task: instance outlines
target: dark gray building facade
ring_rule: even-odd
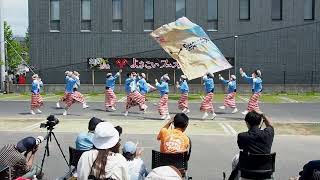
[[[151,31],[182,16],[186,17],[203,28],[226,57],[235,58],[235,69],[241,67],[250,72],[257,68],[262,69],[264,84],[320,84],[320,0],[29,0],[29,30],[31,42],[31,63],[47,83],[64,83],[64,70],[78,70],[81,74],[82,83],[92,83],[92,71],[87,64],[88,58],[112,58],[107,63],[116,64],[117,58],[126,59],[130,62],[124,67],[125,71],[133,70],[130,64],[134,57],[138,59],[148,58],[160,61],[169,57],[149,35]],[[133,69],[139,71],[147,71],[149,80],[157,78],[163,73],[167,72],[172,76],[179,76],[182,71],[172,68],[165,68],[161,69]],[[105,70],[95,70],[95,83],[100,84],[104,83]],[[111,69],[106,71],[118,71],[117,66],[111,64]],[[198,83],[201,81],[196,79],[193,83]]]

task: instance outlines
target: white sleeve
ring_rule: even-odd
[[[88,154],[87,152],[86,152],[81,155],[83,156],[81,156],[77,166],[77,177],[78,175],[77,179],[80,180],[87,180],[89,175],[90,175],[91,166],[90,166]]]

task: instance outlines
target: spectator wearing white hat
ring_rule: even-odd
[[[142,159],[141,158],[142,151],[137,151],[137,144],[136,144],[131,141],[129,141],[125,143],[122,150],[123,152],[123,156],[127,159],[128,163],[130,180],[142,180],[147,176],[148,172]]]
[[[107,178],[111,178],[117,180],[129,180],[128,168],[128,164],[125,158],[118,152],[120,151],[119,134],[112,124],[108,122],[101,122],[96,126],[93,141],[94,148],[92,150],[84,152],[79,160],[77,168],[78,180],[87,180],[89,176],[101,179]]]
[[[211,73],[207,73],[203,78],[204,83],[203,83],[205,90],[206,95],[203,100],[200,107],[200,111],[205,113],[202,115],[202,119],[206,119],[209,115],[208,113],[210,113],[213,115],[209,118],[212,119],[213,119],[217,116],[216,115],[214,111],[213,103],[214,91],[214,74]]]
[[[168,82],[170,79],[167,73],[160,78],[160,82],[159,83],[157,79],[155,79],[156,86],[160,94],[160,100],[158,104],[158,109],[160,116],[161,114],[161,119],[166,119],[164,120],[170,119],[170,117],[168,107],[168,99],[169,87]]]
[[[182,113],[186,113],[186,114],[190,112],[188,105],[188,99],[189,87],[187,81],[187,77],[185,75],[181,75],[180,80],[180,81],[176,83],[176,87],[180,90],[181,94],[180,98],[178,102],[178,107],[181,111],[182,109]]]
[[[223,110],[227,107],[231,108],[233,109],[232,113],[234,113],[238,112],[238,110],[236,106],[236,100],[235,102],[236,92],[236,77],[235,75],[231,75],[229,79],[230,80],[226,80],[220,75],[222,74],[219,74],[219,78],[223,83],[223,84],[227,85],[227,93],[224,100],[224,105],[219,107],[219,108]]]
[[[154,169],[150,172],[146,178],[146,180],[182,180],[182,176],[181,174],[177,168],[173,166],[161,166]]]

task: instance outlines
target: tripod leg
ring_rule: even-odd
[[[46,146],[45,147],[44,154],[42,159],[40,171],[40,175],[41,175],[43,171],[42,172],[43,168],[43,167],[46,155],[49,156],[49,138],[47,138]],[[50,134],[47,135],[50,136]]]
[[[55,140],[62,155],[67,165],[69,166],[69,164],[64,153],[63,152],[61,147],[54,133],[55,132],[51,132]]]

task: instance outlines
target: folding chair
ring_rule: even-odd
[[[78,162],[82,154],[88,150],[78,150],[74,148],[69,146],[69,172],[65,175],[63,179],[65,180],[71,177],[72,177],[73,173],[76,171]]]
[[[274,171],[275,173],[275,161],[276,153],[268,154],[256,154],[246,153],[241,151],[240,153],[239,162],[239,168],[241,173],[241,177],[243,178],[260,180],[267,179],[274,179],[273,176]]]
[[[190,146],[189,147],[189,151],[181,153],[163,153],[153,150],[152,151],[152,169],[162,166],[173,166],[177,168],[185,179],[188,180],[193,178],[187,175],[188,165],[189,158],[190,160],[192,145],[191,140],[189,137],[189,142]]]
[[[3,180],[10,180],[12,179],[11,168],[8,166],[0,165],[0,179]]]

